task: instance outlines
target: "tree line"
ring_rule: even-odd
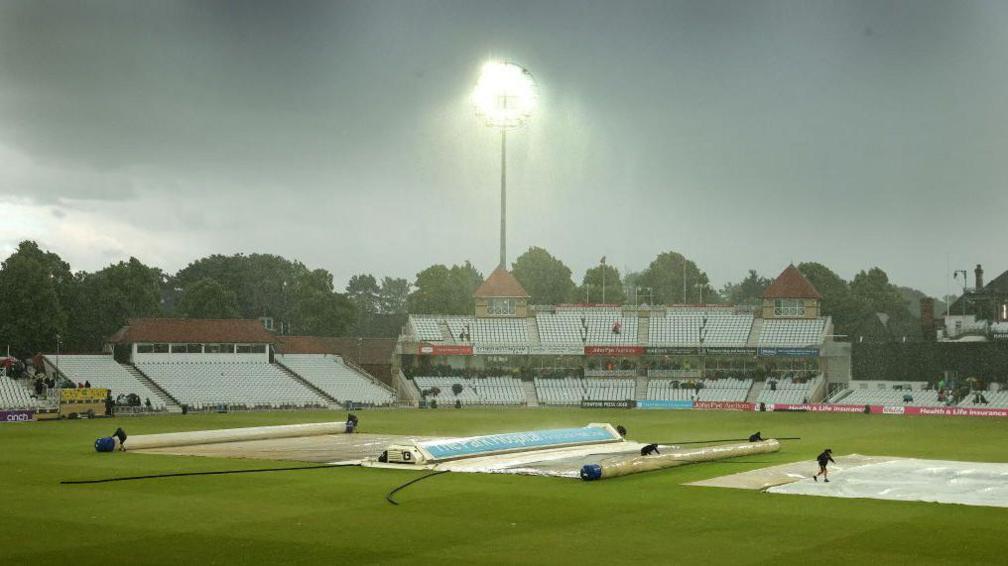
[[[469,261],[451,266],[436,264],[421,271],[412,279],[355,274],[342,291],[335,289],[332,274],[273,254],[213,255],[198,259],[172,275],[135,258],[112,264],[96,272],[74,271],[60,256],[26,240],[0,265],[0,346],[9,344],[14,355],[29,355],[39,351],[99,352],[105,340],[131,318],[164,316],[198,318],[272,318],[278,333],[296,335],[397,337],[407,314],[472,314],[474,307],[472,294],[485,278]],[[744,279],[713,289],[706,273],[693,261],[674,251],[660,252],[644,270],[623,274],[603,259],[576,282],[570,268],[543,248],[532,247],[512,262],[511,271],[530,295],[531,304],[591,303],[628,304],[726,303],[756,306],[772,278],[750,270]],[[924,293],[890,283],[885,272],[876,267],[860,272],[849,283],[822,264],[811,262],[796,266],[823,294],[822,313],[833,317],[835,333],[875,342],[921,338],[917,301]]]

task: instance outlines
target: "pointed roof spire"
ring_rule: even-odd
[[[502,266],[498,266],[474,293],[473,297],[480,298],[495,297],[518,298],[529,298],[529,294],[524,289],[515,277]]]
[[[790,264],[766,290],[763,294],[763,299],[776,299],[780,298],[797,299],[810,299],[821,300],[822,296],[814,286],[800,272],[793,264]]]

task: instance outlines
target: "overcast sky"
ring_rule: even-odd
[[[0,18],[0,256],[6,257],[21,239],[35,239],[80,269],[93,270],[132,255],[172,272],[210,253],[267,252],[331,270],[340,288],[354,272],[410,277],[432,263],[472,261],[485,275],[498,263],[499,137],[477,121],[467,98],[483,60],[501,56],[528,67],[540,86],[540,108],[529,125],[509,135],[509,259],[533,245],[545,247],[580,275],[604,254],[618,268],[642,269],[662,250],[680,250],[706,270],[715,286],[742,278],[750,267],[774,276],[792,261],[820,260],[846,278],[877,264],[897,283],[944,295],[952,269],[985,264],[988,280],[1008,267],[1005,232],[1008,209],[1008,2],[852,2],[472,2],[55,2],[2,0]]]

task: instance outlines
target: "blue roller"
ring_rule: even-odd
[[[597,464],[586,464],[581,468],[580,475],[581,479],[586,481],[597,480],[601,478],[602,474],[602,467]]]
[[[112,452],[115,450],[116,442],[115,438],[111,437],[104,437],[98,438],[95,442],[95,448],[97,452]]]

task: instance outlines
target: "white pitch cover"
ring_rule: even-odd
[[[887,462],[856,467],[830,474],[828,483],[806,479],[792,483],[769,488],[770,493],[810,495],[851,498],[864,498],[961,504],[983,506],[1008,507],[1008,464],[911,459],[900,459]],[[815,467],[814,462],[810,466],[810,470]]]

